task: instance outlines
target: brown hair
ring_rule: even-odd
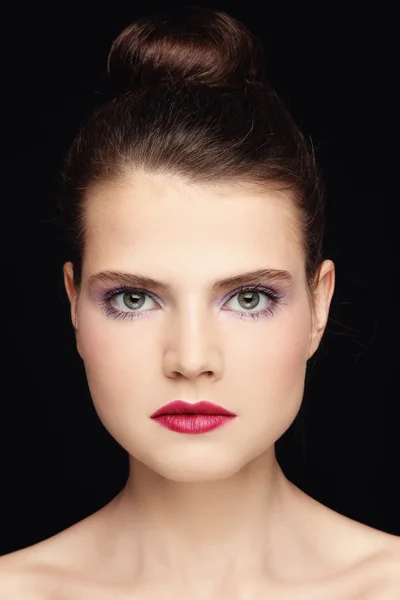
[[[305,273],[309,291],[313,291],[316,273],[321,262],[324,219],[323,189],[311,145],[307,143],[271,86],[264,78],[265,69],[262,46],[243,24],[223,11],[191,6],[171,9],[139,19],[125,29],[113,43],[108,58],[108,70],[114,93],[113,97],[97,108],[83,125],[66,156],[63,171],[63,191],[60,198],[61,219],[70,243],[74,268],[74,283],[78,288],[81,283],[85,235],[85,196],[92,187],[100,183],[119,179],[132,169],[178,175],[186,182],[208,185],[227,184],[250,187],[260,191],[273,188],[290,190],[296,213],[296,233],[305,258]]]

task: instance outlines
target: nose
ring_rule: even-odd
[[[198,311],[177,318],[173,324],[167,337],[164,358],[164,371],[167,376],[172,377],[182,376],[188,379],[195,379],[203,374],[209,377],[219,378],[221,373],[222,365],[221,349],[218,340],[218,328],[215,322]]]

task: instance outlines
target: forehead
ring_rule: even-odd
[[[191,259],[198,266],[201,259],[209,272],[214,262],[222,269],[226,267],[232,270],[232,263],[238,266],[268,266],[280,268],[294,267],[296,263],[302,264],[294,205],[289,194],[269,191],[255,193],[238,186],[204,186],[185,183],[177,177],[158,174],[132,172],[122,180],[108,183],[91,191],[86,197],[86,240],[85,259],[90,269],[132,267],[132,261],[139,261],[141,266],[159,265],[165,267],[171,264],[187,264]]]

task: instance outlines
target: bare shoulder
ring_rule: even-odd
[[[388,540],[388,546],[380,558],[380,563],[379,568],[381,580],[381,586],[382,600],[395,600],[400,599],[400,537],[395,537],[391,536]],[[379,597],[377,600],[381,600]]]
[[[93,537],[93,528],[89,526],[90,520],[86,520],[53,537],[34,545],[0,557],[0,600],[63,600],[71,598],[92,597],[101,600],[105,598],[103,585],[98,586],[92,576],[94,572],[98,572],[96,561],[89,558],[89,563],[84,562],[84,556],[91,557],[88,541]],[[329,583],[323,596],[327,600],[400,600],[400,537],[357,524],[354,524],[360,534],[360,544],[369,549],[362,561],[344,577],[344,587],[340,588],[341,592],[337,594],[337,585],[341,585],[339,576],[338,582],[332,581],[332,588]],[[90,564],[92,568],[82,571],[81,566]],[[304,596],[292,595],[293,600]],[[104,576],[104,564],[100,570]]]
[[[54,582],[57,577],[58,565],[54,565],[43,559],[43,546],[44,542],[40,542],[29,547],[4,555],[0,557],[0,600],[58,600],[59,596],[54,588]]]
[[[27,600],[35,600],[40,597],[34,591],[30,585],[29,571],[26,567],[24,560],[21,560],[20,550],[7,555],[0,557],[0,596],[1,600],[21,600],[24,598]]]
[[[91,557],[97,542],[96,531],[96,524],[101,521],[101,516],[105,509],[100,510],[54,535],[39,542],[0,557],[0,600],[64,600],[66,589],[84,574],[86,566],[91,563]],[[70,596],[77,600],[77,593]]]
[[[59,565],[52,565],[38,563],[38,544],[29,548],[18,551],[0,558],[0,600],[65,600],[70,597],[79,598],[87,597],[85,592],[88,588],[84,584],[82,587],[71,581],[72,596],[69,595],[68,575],[59,570]],[[400,600],[400,538],[388,535],[381,550],[367,562],[349,586],[337,594],[335,589],[326,588],[325,600]],[[106,598],[102,593],[95,592],[91,597]],[[357,586],[357,581],[363,582],[362,586]],[[297,599],[296,595],[290,595],[293,600]],[[300,594],[299,599],[303,600],[304,596]],[[312,599],[317,597],[311,594]]]
[[[362,567],[361,572],[367,583],[367,591],[365,596],[362,596],[362,600],[400,600],[400,537],[385,533],[376,531],[377,538],[381,543],[378,549]]]
[[[5,555],[0,557],[0,596],[1,600],[50,600],[56,600],[57,597],[47,593],[48,583],[51,577],[51,570],[46,566],[36,562],[36,544],[34,546]]]

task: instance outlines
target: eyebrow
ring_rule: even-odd
[[[253,283],[257,280],[267,280],[272,284],[279,284],[289,286],[293,285],[294,279],[291,273],[287,271],[268,268],[269,269],[259,269],[254,271],[238,274],[225,278],[212,281],[207,287],[208,291],[212,293],[223,291],[231,287],[241,287]],[[96,273],[90,276],[88,282],[89,289],[94,289],[100,285],[109,284],[117,284],[135,288],[149,288],[166,293],[170,290],[172,286],[165,282],[156,280],[146,275],[142,275],[131,273],[109,270]]]

